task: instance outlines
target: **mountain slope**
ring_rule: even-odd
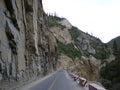
[[[100,71],[100,74],[102,78],[101,82],[102,82],[105,87],[109,90],[120,90],[120,68],[119,70],[120,62],[120,36],[118,37],[117,37],[113,39],[109,42],[107,43],[110,48],[111,46],[112,50],[112,51],[115,57],[115,58],[116,59],[111,62],[106,64],[106,66],[102,67]]]
[[[117,37],[108,42],[107,45],[111,47],[112,47],[114,42],[115,40],[119,49],[120,47],[120,36]]]
[[[107,58],[109,58],[110,53],[109,49],[108,49],[106,44],[102,43],[101,40],[95,37],[90,35],[87,33],[85,33],[77,28],[77,27],[71,25],[69,21],[67,19],[58,17],[56,16],[49,15],[48,17],[49,21],[50,29],[53,34],[56,38],[58,46],[58,55],[59,53],[58,59],[60,60],[58,60],[64,68],[75,73],[78,73],[79,75],[84,77],[90,80],[97,80],[98,76],[98,68],[99,68],[105,63]],[[66,60],[67,59],[69,60]]]
[[[60,18],[56,16],[49,16],[49,17],[51,20],[49,22],[50,27],[51,25],[51,29],[50,29],[52,33],[53,33],[56,38],[58,42],[58,46],[59,44],[59,42],[63,44],[63,45],[72,44],[74,47],[75,48],[79,51],[80,51],[83,56],[85,56],[89,57],[89,55],[92,55],[98,59],[104,59],[108,57],[110,55],[107,55],[108,52],[107,45],[101,42],[101,40],[95,37],[83,32],[83,31],[80,30],[76,27],[72,26],[69,22],[69,21],[64,18]],[[69,47],[68,45],[67,47]]]

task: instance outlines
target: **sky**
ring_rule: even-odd
[[[74,26],[78,27],[79,29],[92,35],[99,38],[100,39],[105,43],[118,36],[120,36],[120,0],[42,0],[43,2],[43,7],[45,12],[48,13],[56,13],[59,17],[63,17],[69,20],[70,23]]]

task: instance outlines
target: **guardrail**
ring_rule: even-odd
[[[88,87],[89,87],[89,90],[106,90],[106,89],[94,83],[90,83]]]
[[[69,73],[70,77],[80,85],[83,87],[85,87],[85,89],[90,90],[107,90],[105,88],[101,87],[101,86],[94,83],[88,83],[88,80],[84,78],[79,76],[72,73]]]
[[[79,77],[79,84],[84,87],[85,87],[86,83],[87,85],[87,80],[85,78]]]

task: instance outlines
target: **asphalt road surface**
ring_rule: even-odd
[[[37,82],[37,83],[30,86],[29,85],[29,89],[28,87],[25,89],[25,88],[22,90],[84,90],[83,88],[70,78],[70,77],[66,71],[62,69],[62,70],[57,71],[57,72],[43,80],[39,82]]]

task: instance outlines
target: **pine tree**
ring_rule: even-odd
[[[120,52],[120,48],[118,48],[118,46],[115,40],[113,43],[113,54],[115,55],[116,59],[116,60],[120,60],[120,54],[119,56]]]
[[[116,57],[118,53],[118,47],[116,41],[114,39],[113,46],[113,53]]]

